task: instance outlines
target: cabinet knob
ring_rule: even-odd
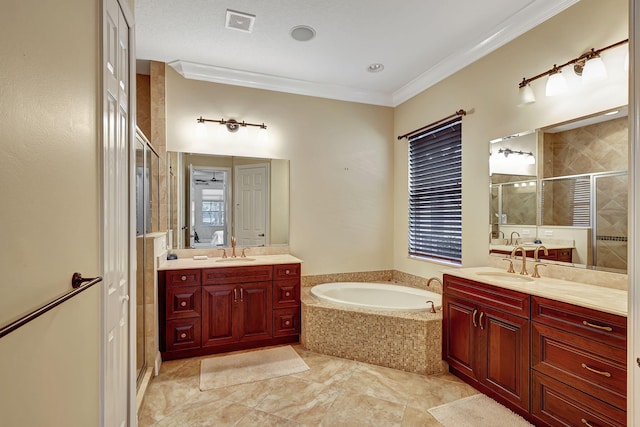
[[[285,292],[285,297],[289,297],[290,296],[290,292],[286,291],[288,292]]]
[[[186,275],[182,275],[184,276],[181,276],[181,280],[184,281],[188,280],[187,279]]]
[[[289,326],[291,322],[288,320],[284,322],[285,326]]]
[[[187,337],[187,334],[185,333],[181,333],[180,338],[181,338],[183,339]]]
[[[285,272],[286,275],[289,275],[290,274],[290,270],[288,269],[286,269]]]
[[[186,301],[183,301],[179,304],[183,307],[186,307],[187,306],[187,302]]]

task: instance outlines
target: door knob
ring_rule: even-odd
[[[123,295],[125,296],[120,296],[120,301],[123,302],[128,302],[130,298],[129,295]]]

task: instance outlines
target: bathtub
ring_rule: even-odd
[[[424,290],[400,285],[377,283],[347,282],[337,282],[317,285],[311,288],[311,294],[318,298],[335,303],[375,310],[388,311],[423,311],[431,309],[431,304],[426,301],[433,301],[433,305],[437,310],[441,305],[441,295],[436,293]]]

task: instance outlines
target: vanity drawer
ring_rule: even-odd
[[[275,264],[274,267],[274,280],[286,279],[295,277],[300,278],[300,264]]]
[[[300,306],[300,282],[298,278],[293,279],[274,281],[273,296],[274,294],[274,301],[273,308],[279,308],[296,306]]]
[[[532,375],[532,399],[531,412],[535,419],[544,425],[565,427],[570,426],[617,427],[626,426],[626,412],[610,405],[580,391],[533,370]]]
[[[533,297],[531,314],[532,320],[568,331],[626,350],[627,321],[626,317],[619,316],[540,297]]]
[[[166,322],[165,339],[166,337],[166,351],[194,349],[200,348],[201,342],[201,323],[200,318],[189,318],[187,319],[170,320]]]
[[[279,309],[273,311],[274,337],[293,335],[300,334],[300,307],[295,308]]]
[[[445,274],[443,277],[443,293],[460,297],[482,304],[488,305],[503,312],[510,313],[523,318],[529,318],[530,314],[530,295],[526,294],[465,279]]]
[[[273,266],[269,265],[261,265],[259,266],[245,266],[202,269],[202,285],[209,285],[220,284],[243,283],[254,282],[271,281],[273,274]]]
[[[199,286],[188,287],[178,286],[167,287],[166,298],[166,319],[169,320],[183,318],[196,317],[200,316],[201,310],[201,287]]]
[[[168,270],[165,272],[166,276],[166,282],[167,286],[187,286],[200,285],[201,275],[201,271],[198,269],[186,269],[184,270]]]
[[[532,368],[622,409],[626,408],[626,352],[621,349],[596,341],[538,323],[532,321]]]

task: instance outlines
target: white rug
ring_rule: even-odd
[[[226,387],[234,385],[258,381],[305,371],[310,369],[291,346],[285,346],[209,358],[201,360],[200,387],[202,391]]]
[[[450,403],[431,408],[427,411],[433,416],[442,424],[446,427],[530,427],[534,426],[517,414],[490,398],[482,394],[478,394],[469,397],[460,399]]]

